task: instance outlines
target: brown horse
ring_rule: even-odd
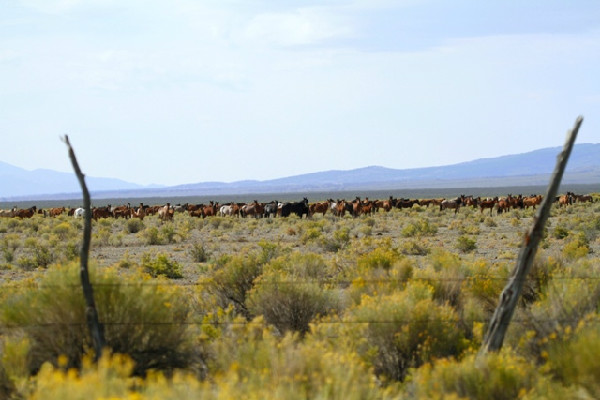
[[[574,193],[568,192],[566,194],[559,196],[558,202],[561,207],[573,204]]]
[[[496,197],[492,199],[480,200],[482,199],[478,198],[478,201],[481,213],[483,213],[484,208],[485,209],[490,209],[490,215],[492,215],[492,212],[494,207],[498,201],[498,197]]]
[[[469,196],[464,197],[463,202],[465,206],[472,206],[473,208],[477,208],[478,204],[479,198],[474,198],[471,195]]]
[[[316,213],[321,213],[324,217],[326,213],[330,206],[330,201],[325,201],[327,202],[323,202],[313,203],[309,205],[309,216],[312,216],[311,217]]]
[[[346,202],[343,198],[342,200],[337,200],[336,216],[337,215],[339,217],[343,217],[345,216],[346,208]]]
[[[217,213],[218,208],[218,204],[216,204],[212,201],[210,201],[209,204],[202,207],[202,218],[215,216]]]
[[[58,208],[51,208],[49,211],[49,216],[52,217],[56,217],[60,215],[64,212],[66,211],[65,207],[62,207]]]
[[[415,199],[415,200],[401,198],[396,200],[396,205],[395,205],[398,209],[407,208],[412,208],[415,204],[420,205],[420,201]]]
[[[98,220],[100,218],[107,218],[112,217],[111,205],[107,205],[109,206],[101,207],[96,207],[92,209],[92,217],[94,220]]]
[[[35,214],[37,210],[37,209],[36,205],[27,209],[20,209],[15,211],[14,216],[22,219],[25,218],[32,218]]]
[[[243,217],[249,216],[253,216],[256,218],[262,217],[264,212],[264,205],[261,205],[263,204],[257,202],[257,200],[253,200],[255,201],[252,203],[247,204],[241,207],[240,212],[240,216]]]
[[[132,213],[132,210],[130,206],[130,202],[126,205],[120,206],[113,209],[112,212],[114,218],[117,218],[122,217],[126,219],[130,218]]]
[[[592,196],[590,195],[575,195],[575,200],[578,202],[588,202],[592,203],[594,201]]]
[[[394,207],[395,203],[393,196],[390,196],[388,200],[381,201],[381,205],[379,207],[377,204],[377,208],[381,208],[385,210],[383,211],[389,212]]]
[[[451,200],[443,200],[440,205],[440,211],[447,209],[454,209],[455,214],[457,213],[459,209],[463,204],[464,196],[460,196],[455,199]]]
[[[527,208],[532,207],[535,211],[536,206],[541,204],[543,198],[541,194],[536,196],[531,196],[523,198],[522,202],[524,207]]]
[[[497,205],[497,212],[498,214],[502,214],[502,213],[510,210],[511,205],[508,199],[506,198],[502,198],[498,200]]]

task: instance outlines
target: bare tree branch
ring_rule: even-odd
[[[90,195],[86,185],[84,175],[81,170],[67,135],[61,140],[68,146],[68,154],[82,190],[83,196],[84,219],[83,240],[80,255],[80,275],[86,307],[86,318],[88,327],[94,344],[96,361],[99,358],[105,345],[103,327],[99,322],[98,316],[95,304],[93,289],[89,279],[88,263],[92,229],[91,222],[91,204]]]
[[[499,351],[502,347],[505,334],[513,315],[526,278],[531,268],[536,251],[543,234],[543,230],[562,179],[565,168],[580,127],[583,121],[583,117],[579,116],[576,121],[574,127],[569,131],[562,151],[557,158],[557,163],[545,197],[534,218],[534,222],[530,231],[526,234],[518,256],[517,263],[508,283],[503,290],[497,307],[490,322],[489,328],[479,353],[481,355],[491,351]]]

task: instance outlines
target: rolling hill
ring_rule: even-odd
[[[432,188],[454,188],[546,185],[553,170],[560,147],[553,147],[520,154],[475,160],[451,165],[411,169],[394,169],[377,166],[371,166],[350,170],[335,170],[304,174],[265,181],[247,180],[228,183],[220,182],[202,182],[168,187],[150,188],[116,179],[87,177],[86,181],[94,198],[166,197],[264,193],[291,193],[298,192]],[[0,162],[0,201],[9,201],[13,199],[61,199],[76,198],[80,196],[79,187],[74,174],[45,170],[28,171]],[[562,183],[577,184],[600,184],[600,144],[577,144],[574,148]]]

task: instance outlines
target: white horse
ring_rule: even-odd
[[[226,216],[231,216],[233,213],[233,207],[230,203],[229,205],[224,205],[220,207],[219,211],[219,215],[223,217]]]
[[[83,218],[84,214],[84,208],[80,207],[74,210],[73,217],[76,218]]]

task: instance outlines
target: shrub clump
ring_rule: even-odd
[[[461,361],[446,359],[439,360],[431,365],[426,365],[414,372],[407,388],[410,398],[419,399],[440,399],[444,398],[485,400],[489,399],[504,400],[510,400],[520,398],[527,394],[529,398],[577,398],[572,396],[577,392],[565,388],[540,375],[535,365],[528,363],[525,359],[506,351],[498,353],[490,353],[480,358],[475,355],[470,355]]]
[[[436,234],[438,229],[435,224],[430,224],[428,219],[424,218],[421,218],[416,221],[412,222],[408,224],[403,228],[401,233],[404,237],[427,236],[431,236]]]
[[[324,280],[327,275],[327,266],[321,257],[315,254],[304,254],[296,253],[289,256],[281,257],[266,265],[263,274],[256,282],[248,297],[248,306],[253,315],[262,315],[266,321],[274,326],[282,333],[290,331],[296,331],[303,335],[308,332],[310,322],[319,315],[324,315],[338,309],[338,302],[334,291],[325,287]]]
[[[159,253],[153,260],[151,254],[146,253],[142,256],[141,265],[147,273],[154,277],[162,276],[173,279],[178,279],[183,277],[182,270],[180,264],[170,259],[166,253]]]
[[[137,233],[143,230],[144,228],[144,224],[142,220],[135,218],[129,218],[126,225],[127,232],[132,233]]]
[[[232,305],[237,313],[242,315],[249,320],[251,316],[246,303],[247,294],[252,288],[256,279],[262,274],[263,264],[255,253],[249,253],[236,256],[226,256],[219,259],[214,264],[209,277],[200,281],[205,284],[207,292],[215,297],[216,303],[219,307],[225,309]]]
[[[456,242],[456,248],[460,251],[464,253],[467,253],[472,251],[476,249],[476,244],[475,240],[463,235],[459,236]]]
[[[383,296],[364,296],[360,304],[346,314],[345,321],[362,322],[362,324],[351,324],[353,331],[347,333],[360,341],[366,340],[367,346],[360,346],[360,353],[372,363],[376,373],[389,379],[403,381],[411,368],[417,368],[427,362],[437,358],[461,355],[466,346],[463,333],[458,327],[459,318],[453,308],[447,305],[437,305],[433,299],[433,288],[421,282],[412,282],[401,292]]]
[[[203,263],[207,261],[210,255],[210,252],[206,249],[204,245],[200,243],[194,243],[189,251],[189,254],[194,262],[199,263]]]
[[[104,327],[106,345],[115,352],[129,354],[135,362],[135,373],[140,374],[149,369],[161,369],[184,368],[197,361],[194,350],[191,346],[191,333],[185,323],[189,310],[186,297],[181,295],[181,291],[169,285],[148,284],[149,277],[139,272],[127,277],[120,275],[112,268],[100,270],[92,268],[90,272],[99,319]],[[27,369],[34,374],[46,362],[57,364],[59,357],[65,357],[65,367],[79,367],[86,349],[94,348],[87,327],[85,313],[86,308],[80,286],[79,265],[73,263],[66,266],[54,266],[43,274],[38,283],[21,289],[4,301],[0,310],[0,322],[15,327],[6,338],[28,338]]]

